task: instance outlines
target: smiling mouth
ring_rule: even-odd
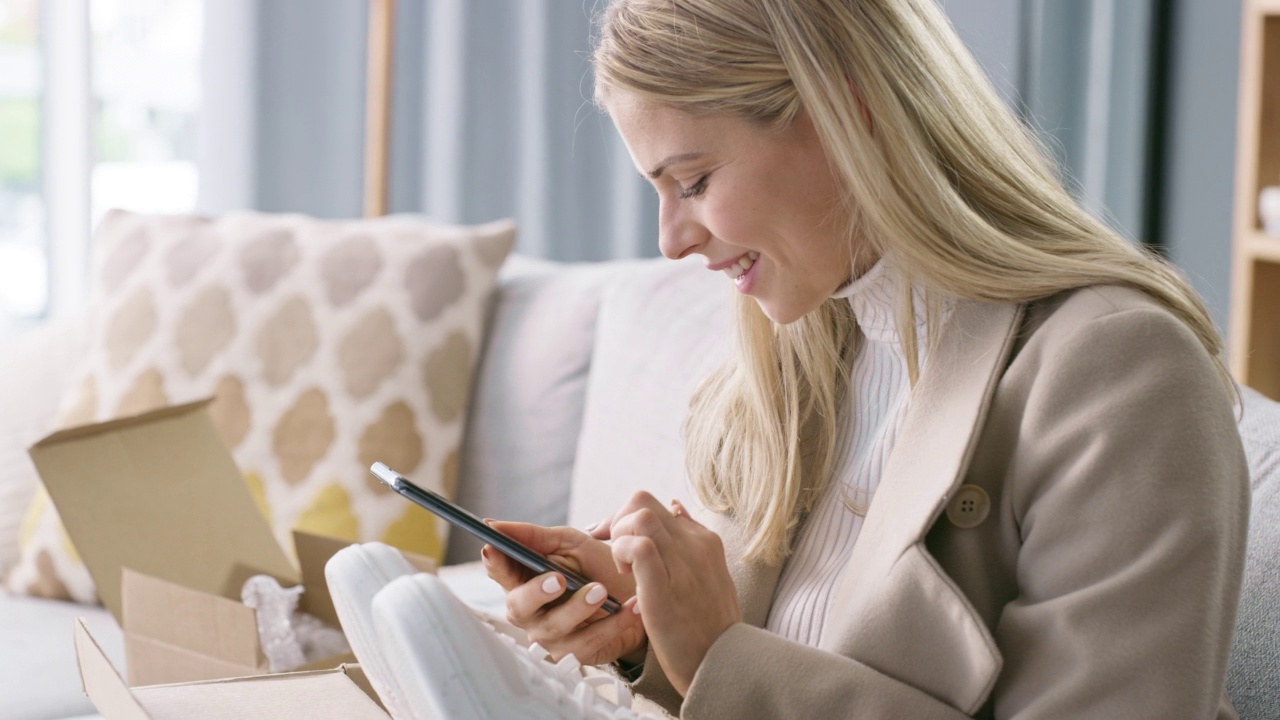
[[[740,278],[752,267],[754,263],[759,257],[759,252],[751,251],[740,259],[737,264],[728,267],[721,270],[731,279],[736,280]]]

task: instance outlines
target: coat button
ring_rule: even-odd
[[[961,486],[947,506],[946,513],[950,521],[959,528],[965,529],[974,527],[982,523],[989,514],[991,502],[988,495],[980,486],[966,484]]]

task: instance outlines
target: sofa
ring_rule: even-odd
[[[548,524],[586,525],[607,515],[637,488],[691,502],[684,480],[680,427],[689,399],[698,381],[728,355],[730,288],[719,273],[706,273],[698,261],[649,260],[562,264],[513,255],[503,267],[490,306],[484,346],[472,390],[457,488],[458,501],[482,515]],[[1254,479],[1253,521],[1237,640],[1228,687],[1243,718],[1280,718],[1280,457],[1280,406],[1246,387],[1240,425]],[[7,719],[97,717],[80,688],[71,638],[73,617],[83,617],[118,667],[123,667],[122,640],[112,617],[99,607],[0,595],[0,716]],[[52,417],[83,327],[70,321],[49,325],[0,346],[0,463],[13,463],[21,442],[30,442]],[[468,603],[501,613],[502,593],[477,567],[478,543],[454,532],[441,574]],[[21,506],[34,488],[0,488],[0,504]]]

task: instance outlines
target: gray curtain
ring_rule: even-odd
[[[557,0],[397,0],[390,206],[393,212],[422,213],[444,223],[474,223],[509,217],[519,222],[519,252],[560,260],[589,260],[656,255],[656,195],[636,173],[611,123],[591,103],[592,80],[588,61],[593,2]],[[237,207],[349,218],[361,213],[364,66],[367,4],[348,0],[209,0],[206,4],[206,87],[223,88],[220,96],[206,98],[204,139],[213,168],[203,176],[201,209],[216,213]],[[233,88],[254,94],[255,103],[235,103]],[[251,26],[251,44],[233,28]]]
[[[1225,329],[1229,297],[1231,235],[1241,3],[1218,0],[940,0],[959,32],[1008,99],[1040,133],[1065,168],[1068,182],[1085,205],[1127,237],[1156,247],[1184,271],[1206,301],[1218,327]]]
[[[1064,178],[1086,207],[1133,240],[1156,243],[1155,224],[1151,220],[1152,205],[1159,190],[1151,181],[1152,163],[1158,159],[1155,149],[1161,79],[1155,67],[1161,48],[1158,11],[1164,0],[943,0],[943,5],[958,30],[1008,100],[1039,133],[1064,168]]]
[[[565,261],[656,255],[656,197],[635,172],[610,122],[591,105],[589,54],[592,15],[607,0],[397,0],[391,210],[426,214],[443,222],[472,223],[513,216],[520,225],[519,251]],[[1221,0],[939,0],[1004,97],[1041,131],[1085,205],[1133,240],[1162,246],[1192,277],[1219,319],[1225,317],[1234,136],[1239,7]],[[361,211],[364,68],[367,5],[359,0],[207,0],[204,122],[201,139],[201,209],[214,213],[242,207],[334,217],[356,217]]]

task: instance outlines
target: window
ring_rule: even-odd
[[[90,7],[94,109],[94,148],[96,159],[91,175],[91,214],[94,225],[111,207],[151,213],[187,213],[195,207],[197,192],[196,138],[200,96],[201,0],[92,0]]]
[[[44,226],[45,210],[41,194],[42,74],[38,0],[0,0],[0,332],[10,326],[40,318],[47,311],[49,286],[48,255]]]
[[[203,0],[0,0],[0,336],[50,315],[80,312],[86,301],[90,228],[111,208],[158,213],[190,212],[197,198],[196,140],[200,90]]]

